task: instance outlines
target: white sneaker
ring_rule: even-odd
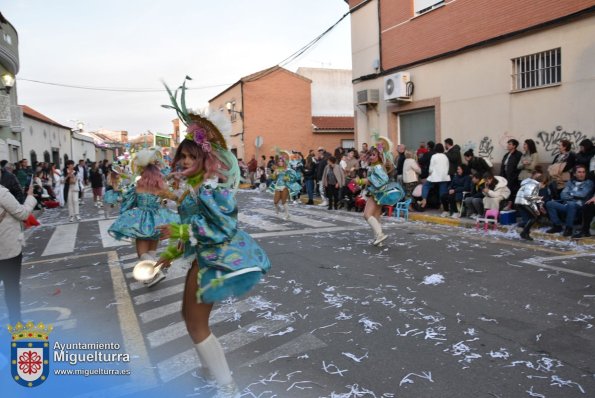
[[[460,218],[460,214],[458,213],[452,213],[454,214],[450,217],[454,219],[458,219]]]
[[[374,246],[377,246],[382,242],[388,238],[388,237],[386,234],[382,233],[381,234],[377,236],[373,243]]]
[[[444,210],[441,214],[441,217],[447,217],[449,216],[449,212],[445,211]]]
[[[81,221],[81,217],[78,215],[75,216],[75,217],[77,221]]]
[[[146,283],[146,286],[149,288],[153,287],[166,278],[166,275],[161,271],[159,271],[155,276],[155,277]]]
[[[218,386],[218,391],[216,397],[217,398],[239,398],[240,396],[240,392],[235,382],[232,382],[228,384],[223,386]]]
[[[328,201],[324,201],[320,203],[319,206],[328,206]]]
[[[74,222],[74,216],[70,216],[69,218],[69,222]]]

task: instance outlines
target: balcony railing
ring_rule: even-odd
[[[9,127],[11,124],[11,112],[10,99],[9,95],[4,94],[0,94],[0,126],[5,127]]]
[[[13,106],[15,105],[11,106],[11,121],[10,125],[11,129],[14,133],[18,133],[22,132],[23,128],[23,112],[21,107],[17,105]]]

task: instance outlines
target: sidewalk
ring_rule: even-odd
[[[441,217],[442,210],[436,209],[429,209],[422,212],[409,212],[409,221],[415,221],[433,224],[446,225],[462,228],[476,228],[476,221],[469,218],[462,218],[456,219],[448,217]],[[548,234],[537,230],[541,226],[537,225],[531,230],[531,237],[537,240],[564,241],[573,241],[583,245],[595,245],[595,235],[589,238],[573,239],[565,237],[558,233],[554,234]],[[504,232],[508,232],[512,230],[517,230],[520,234],[520,228],[515,228],[516,223],[509,225],[498,225],[497,230]],[[316,206],[321,202],[320,198],[315,197],[314,202]],[[302,196],[301,200],[304,205],[307,201],[307,199]],[[483,223],[478,232],[483,232]],[[488,230],[492,230],[491,224]]]

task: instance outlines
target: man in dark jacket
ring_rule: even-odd
[[[435,154],[434,150],[435,144],[433,141],[427,141],[427,147],[428,151],[418,158],[418,163],[422,171],[420,178],[421,179],[427,178],[429,175],[429,168],[431,157]]]
[[[452,181],[452,179],[456,173],[457,167],[462,164],[461,150],[458,145],[453,145],[453,141],[450,137],[444,140],[446,150],[445,153],[449,161],[449,171],[448,173]]]
[[[319,188],[322,201],[319,205],[322,206],[328,206],[328,200],[325,194],[324,187],[322,183],[323,174],[327,164],[328,158],[332,155],[322,147],[318,147],[318,152],[319,158],[317,164],[317,180],[319,184]]]
[[[514,202],[516,194],[520,186],[519,177],[520,169],[517,167],[522,155],[520,151],[517,150],[519,143],[516,139],[510,139],[507,143],[507,152],[503,158],[501,166],[500,176],[506,178],[508,183],[507,185],[511,192],[507,207],[510,207]]]
[[[0,161],[0,167],[2,170],[0,181],[0,185],[1,185],[8,189],[12,195],[16,198],[19,203],[23,204],[26,198],[23,189],[15,175],[13,174],[5,167],[8,162],[5,160]]]

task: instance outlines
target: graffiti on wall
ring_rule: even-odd
[[[492,142],[492,139],[486,136],[481,139],[479,146],[478,155],[478,156],[487,158],[491,159],[492,157],[492,153],[494,149],[494,146]]]
[[[559,141],[566,139],[572,143],[572,150],[577,151],[580,142],[585,139],[589,138],[588,136],[579,131],[568,132],[561,126],[557,126],[552,132],[541,131],[537,133],[537,139],[536,144],[543,147],[545,151],[554,157],[559,153]],[[590,140],[595,140],[595,137],[591,137]]]
[[[462,153],[464,153],[471,148],[474,152],[474,155],[485,158],[491,159],[494,148],[491,138],[486,136],[482,138],[479,144],[479,149],[477,144],[470,140],[462,144]]]

